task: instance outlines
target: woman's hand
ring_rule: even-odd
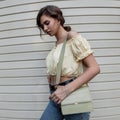
[[[58,104],[60,104],[70,93],[67,87],[68,86],[56,86],[57,89],[56,90],[53,94],[51,94],[49,98]]]

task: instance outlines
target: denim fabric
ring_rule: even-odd
[[[54,101],[50,100],[47,107],[41,117],[40,120],[89,120],[90,113],[89,112],[83,113],[74,114],[68,115],[64,115],[62,114],[60,105],[55,103]]]

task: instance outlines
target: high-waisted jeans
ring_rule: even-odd
[[[60,104],[55,103],[54,101],[50,100],[47,107],[46,108],[41,117],[40,120],[89,120],[90,116],[90,113],[89,112],[83,113],[73,114],[67,115],[63,115],[61,111],[61,107]],[[52,93],[55,91],[53,90],[49,91]]]
[[[62,114],[60,106],[52,101],[50,101],[47,107],[41,117],[40,120],[65,120],[63,119],[68,120],[89,120],[89,113],[88,112],[86,113],[73,114],[69,115],[64,115]]]

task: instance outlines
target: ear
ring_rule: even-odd
[[[56,20],[58,21],[58,24],[60,24],[60,20]]]

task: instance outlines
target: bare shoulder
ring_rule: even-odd
[[[70,31],[68,35],[68,39],[70,39],[77,36],[79,34],[75,31]]]

